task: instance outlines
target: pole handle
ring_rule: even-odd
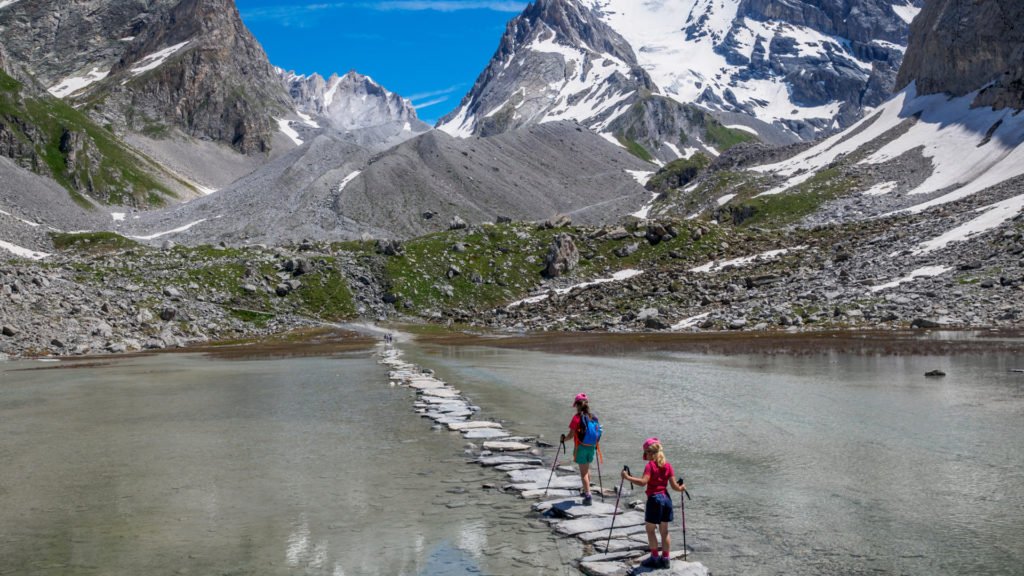
[[[565,434],[561,434],[560,437],[560,443],[563,454],[564,455],[566,454],[565,439]]]
[[[688,490],[683,489],[683,493],[687,499],[692,499],[688,491]],[[677,478],[677,482],[681,485],[685,484],[684,480],[682,476],[681,476]]]

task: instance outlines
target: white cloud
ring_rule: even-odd
[[[422,102],[423,103],[414,104],[414,108],[417,110],[435,105],[449,100],[450,99],[446,96],[438,98]]]

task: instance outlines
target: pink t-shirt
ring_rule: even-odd
[[[579,443],[577,432],[581,424],[581,418],[579,412],[572,417],[570,422],[569,427],[574,444],[578,445]]]
[[[644,475],[649,475],[649,481],[646,487],[646,494],[649,496],[661,493],[667,493],[667,487],[670,478],[674,477],[674,471],[670,463],[666,462],[664,467],[660,467],[653,461],[649,461],[646,466],[644,471]]]

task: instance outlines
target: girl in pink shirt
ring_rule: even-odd
[[[646,486],[646,493],[648,497],[645,508],[645,526],[651,552],[651,556],[640,564],[645,567],[656,568],[669,568],[670,538],[668,525],[673,519],[673,511],[672,502],[667,490],[668,485],[679,492],[685,491],[685,485],[677,483],[672,465],[667,462],[659,439],[653,437],[646,440],[643,445],[643,458],[648,461],[642,477],[633,477],[623,470],[621,477],[635,485]],[[657,536],[655,531],[656,527],[660,533],[662,543],[660,558]]]

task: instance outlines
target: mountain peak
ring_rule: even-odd
[[[415,110],[409,101],[383,87],[368,76],[360,73],[353,69],[342,75],[332,74],[327,80],[315,73],[307,77],[279,70],[279,74],[299,111],[326,118],[334,129],[345,131],[365,128],[397,122],[406,123],[419,128],[424,128],[418,119]]]

